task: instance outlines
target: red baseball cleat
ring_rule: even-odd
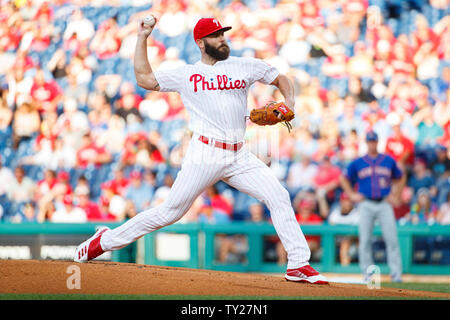
[[[290,281],[299,282],[305,282],[313,284],[329,284],[328,280],[313,268],[309,265],[306,265],[299,268],[293,269],[288,269],[285,275],[286,280]]]
[[[104,253],[104,250],[101,248],[100,241],[101,236],[105,231],[110,230],[108,227],[99,228],[93,236],[79,245],[75,252],[74,261],[77,262],[86,262],[95,258],[99,256]]]

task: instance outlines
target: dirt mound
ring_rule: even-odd
[[[281,276],[214,271],[120,263],[93,262],[82,264],[67,261],[31,260],[0,260],[0,293],[30,293],[53,294],[135,294],[158,295],[206,295],[229,296],[310,296],[365,297],[438,298],[450,298],[450,294],[384,288],[371,290],[363,285],[332,283],[328,285],[314,285],[288,282]],[[74,271],[80,270],[80,289],[69,289],[67,284],[76,284],[71,277],[75,275]]]

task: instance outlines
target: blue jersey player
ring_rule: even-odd
[[[375,132],[371,131],[366,134],[366,140],[368,151],[366,155],[356,159],[350,163],[341,179],[342,188],[349,194],[352,201],[358,203],[360,215],[359,230],[359,264],[365,280],[368,281],[370,275],[368,271],[373,264],[372,249],[372,239],[374,224],[378,220],[380,224],[387,251],[387,260],[390,271],[392,282],[401,282],[402,267],[395,219],[392,204],[395,199],[399,199],[401,189],[404,184],[405,178],[402,172],[397,165],[394,159],[387,155],[378,153],[378,137]]]

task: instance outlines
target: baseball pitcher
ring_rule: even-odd
[[[290,121],[294,116],[293,110],[295,102],[293,86],[290,80],[262,60],[229,56],[230,49],[223,34],[232,27],[222,27],[219,21],[213,18],[201,18],[193,30],[194,39],[201,52],[201,61],[171,70],[153,70],[147,58],[147,38],[155,27],[140,21],[134,63],[134,67],[137,84],[145,89],[164,92],[174,91],[179,93],[189,114],[189,127],[193,134],[181,168],[170,191],[168,198],[163,204],[142,212],[115,229],[103,228],[79,246],[75,254],[75,261],[80,262],[88,261],[107,251],[120,249],[147,234],[175,222],[181,218],[191,206],[194,200],[208,187],[221,180],[233,187],[265,203],[270,210],[273,224],[288,255],[288,269],[285,275],[286,280],[319,284],[327,284],[328,280],[309,265],[310,250],[300,227],[296,220],[289,195],[269,168],[253,154],[248,149],[244,141],[247,113],[247,98],[250,86],[257,81],[277,87],[286,100],[281,103],[274,103],[251,111],[250,119],[260,125],[284,124],[290,129]]]

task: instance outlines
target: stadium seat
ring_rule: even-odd
[[[3,210],[3,214],[0,220],[1,221],[7,221],[10,214],[12,210],[11,209],[11,203],[10,201],[6,201],[2,203],[1,204]]]
[[[25,203],[21,202],[16,202],[12,201],[10,202],[9,203],[9,207],[3,217],[3,220],[6,221],[10,221],[12,217],[19,213],[19,212],[23,212],[23,208]]]
[[[12,132],[11,125],[4,130],[0,131],[0,152],[7,148],[8,147],[10,147],[12,143],[11,144],[11,139],[8,138],[11,136]]]
[[[390,28],[396,38],[399,34],[399,23],[397,19],[390,18],[389,20],[388,18],[387,24]]]
[[[71,168],[69,171],[70,180],[70,184],[72,188],[75,188],[77,184],[78,180],[81,176],[85,174],[85,170],[81,168]]]
[[[169,172],[168,166],[164,163],[156,166],[156,181],[157,185],[162,185],[164,180],[165,175]]]
[[[372,245],[374,260],[375,263],[386,263],[387,258],[386,251],[386,247],[384,242],[383,239],[378,237],[379,238],[375,238],[372,244]]]
[[[446,265],[450,265],[450,237],[438,236],[430,240],[430,252],[429,263],[432,264]]]
[[[419,237],[414,239],[413,244],[413,263],[416,264],[425,264],[429,262],[430,254],[430,246],[429,242],[427,238]]]
[[[165,37],[164,40],[164,45],[167,47],[165,48],[174,47],[178,49],[180,53],[184,50],[185,44],[185,43],[187,40],[191,35],[191,33],[189,31],[178,36],[172,37]]]
[[[147,117],[144,117],[144,122],[143,124],[144,128],[147,132],[152,131],[160,131],[163,122],[158,120],[154,120]]]

